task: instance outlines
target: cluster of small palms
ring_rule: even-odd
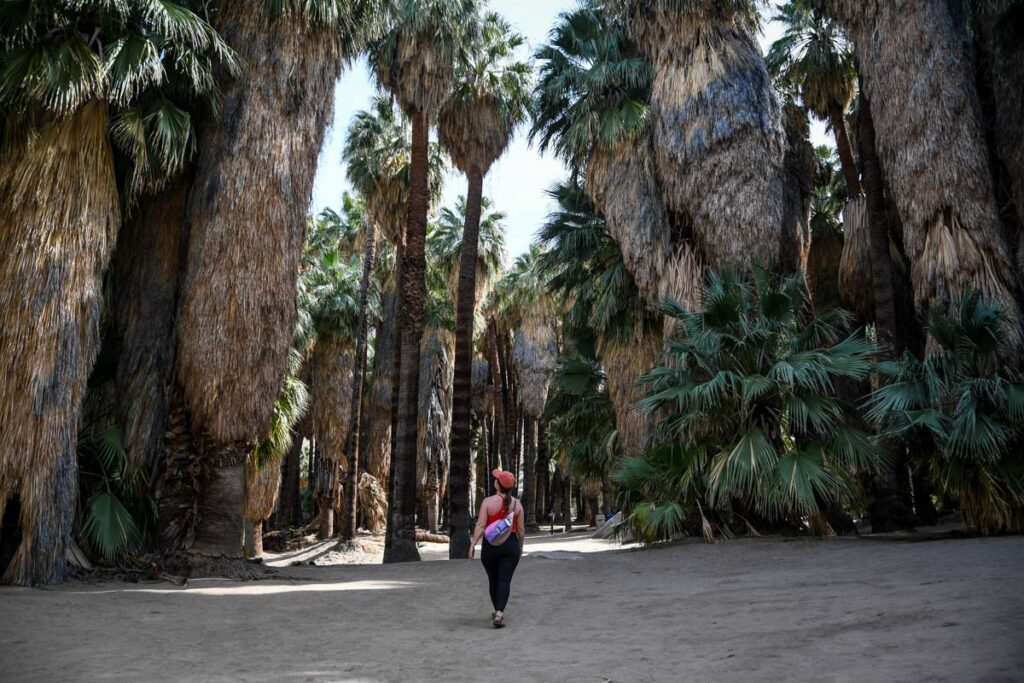
[[[907,352],[900,359],[879,363],[875,369],[886,382],[872,394],[867,404],[867,416],[896,447],[906,449],[912,459],[925,465],[940,494],[956,501],[969,524],[984,533],[1024,529],[1024,375],[1002,363],[999,354],[1005,342],[1006,318],[1000,307],[984,301],[978,294],[969,294],[954,304],[949,315],[934,315],[928,329],[934,344],[922,360]]]
[[[800,518],[824,511],[829,505],[848,502],[855,493],[857,474],[873,470],[884,458],[855,406],[839,396],[838,384],[865,380],[870,370],[874,346],[858,333],[849,334],[851,316],[838,310],[812,315],[802,277],[781,279],[758,267],[748,276],[732,270],[709,274],[703,290],[703,306],[692,312],[668,302],[665,312],[678,323],[667,348],[666,364],[652,370],[646,378],[650,389],[640,408],[659,417],[659,445],[650,456],[626,460],[617,476],[633,512],[629,522],[644,539],[666,538],[682,531],[693,513],[739,514],[748,520],[790,521],[798,527]]]

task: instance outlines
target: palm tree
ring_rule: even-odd
[[[0,107],[6,112],[0,134],[0,244],[8,256],[0,264],[4,287],[0,297],[0,351],[12,369],[0,390],[0,422],[9,427],[0,450],[0,515],[17,515],[21,535],[14,558],[1,568],[3,582],[28,584],[60,582],[65,570],[65,549],[75,508],[76,435],[87,378],[98,350],[102,282],[122,221],[122,204],[130,207],[145,193],[159,190],[179,173],[191,158],[196,142],[191,110],[210,100],[214,94],[213,63],[232,69],[235,58],[218,35],[184,4],[68,3],[5,3],[0,10]]]
[[[834,21],[812,7],[812,0],[790,0],[778,9],[773,18],[786,26],[783,35],[772,44],[766,59],[768,69],[778,82],[797,90],[801,100],[811,113],[820,119],[828,121],[832,129],[848,193],[851,198],[861,193],[859,175],[846,122],[846,113],[856,89],[856,75],[852,47]]]
[[[547,401],[550,380],[554,372],[558,354],[558,310],[556,300],[547,291],[545,274],[540,267],[541,247],[535,243],[528,251],[518,257],[511,268],[495,287],[496,304],[504,327],[513,332],[510,363],[514,373],[518,407],[522,410],[527,438],[523,468],[523,499],[527,526],[536,527],[536,493],[535,442],[536,424],[542,417]]]
[[[423,525],[430,533],[438,533],[440,502],[447,489],[450,464],[451,421],[453,408],[454,334],[454,305],[448,285],[452,273],[438,253],[439,244],[435,241],[436,227],[432,225],[429,229],[427,241],[427,298],[425,304],[425,323],[421,347],[418,394],[418,407],[416,480],[418,489],[418,502],[424,513]]]
[[[1000,361],[999,347],[1005,342],[1005,315],[999,306],[983,301],[976,293],[954,302],[948,314],[933,313],[928,329],[935,342],[921,360],[909,353],[877,367],[885,381],[868,400],[868,415],[880,427],[884,436],[923,466],[939,492],[958,500],[966,522],[985,535],[1003,532],[1018,533],[1024,528],[1024,459],[1020,456],[1024,439],[1024,375]]]
[[[310,411],[313,434],[317,441],[318,452],[326,458],[329,469],[328,485],[321,488],[321,528],[326,537],[333,536],[333,520],[338,471],[347,472],[351,464],[350,440],[352,403],[359,399],[354,390],[353,376],[356,370],[356,349],[360,323],[365,314],[372,314],[376,306],[374,292],[362,289],[364,269],[360,257],[338,249],[346,230],[342,225],[362,225],[362,217],[357,205],[350,205],[341,226],[333,219],[337,216],[328,213],[314,223],[307,245],[305,258],[308,263],[302,274],[302,284],[314,339],[309,359],[311,375],[310,384]],[[361,297],[365,290],[368,298],[365,312]],[[354,495],[346,490],[346,496]]]
[[[492,12],[483,16],[480,40],[470,46],[468,57],[459,64],[455,86],[438,119],[438,138],[457,168],[466,174],[468,181],[467,200],[463,212],[465,218],[456,299],[455,379],[452,424],[452,488],[449,498],[450,558],[466,558],[469,547],[469,473],[470,465],[472,352],[474,320],[479,294],[475,281],[478,269],[476,255],[480,223],[483,178],[493,164],[504,152],[516,128],[527,114],[530,65],[515,59],[515,52],[525,41],[500,15]]]
[[[723,528],[731,516],[743,520],[755,515],[769,523],[801,524],[801,517],[822,514],[832,502],[849,499],[856,490],[856,473],[876,467],[883,454],[873,443],[855,406],[837,396],[833,386],[841,380],[858,381],[867,377],[874,346],[856,333],[847,333],[853,316],[835,309],[807,317],[806,289],[800,274],[781,279],[766,270],[755,267],[748,278],[735,271],[711,272],[707,278],[700,311],[689,312],[677,306],[667,306],[668,313],[680,321],[668,350],[668,362],[650,371],[648,395],[640,407],[662,416],[658,444],[645,455],[625,461],[617,474],[630,512],[628,524],[644,540],[660,540],[694,528],[711,536],[715,516]]]
[[[814,195],[810,217],[811,243],[806,270],[806,278],[815,310],[820,311],[841,306],[840,264],[844,253],[844,240],[842,216],[843,206],[846,199],[846,191],[842,173],[837,168],[833,151],[828,146],[815,147]],[[847,300],[852,304],[858,304],[864,300],[863,289],[859,289],[854,300]],[[864,309],[859,307],[855,311],[861,315]]]
[[[367,221],[378,227],[397,252],[397,260],[401,260],[406,208],[408,204],[411,148],[408,125],[389,97],[377,95],[372,100],[369,108],[356,113],[347,132],[343,158],[348,179],[364,199]],[[397,275],[394,271],[394,258],[388,257],[376,268],[384,309],[376,329],[373,377],[367,409],[367,461],[370,475],[387,487],[392,436],[393,402],[397,402],[397,374],[394,364],[398,357],[394,327],[398,305]],[[428,150],[429,162],[428,185],[431,202],[439,198],[446,164],[439,147],[432,143]]]
[[[712,266],[778,261],[781,240],[791,232],[784,227],[784,138],[779,106],[756,39],[758,24],[757,0],[670,0],[654,3],[643,0],[608,0],[608,4],[628,28],[632,39],[653,65],[650,103],[653,132],[654,163],[663,182],[667,207],[692,219],[692,230],[702,257]]]
[[[302,364],[302,355],[294,348],[291,355],[289,373],[276,400],[268,436],[248,456],[245,466],[245,491],[243,516],[245,520],[244,539],[244,552],[247,558],[260,558],[263,554],[263,521],[270,517],[278,501],[282,475],[281,461],[292,447],[295,426],[306,411],[308,400],[307,386],[295,376]]]
[[[1004,353],[1019,356],[1021,321],[1019,305],[1014,294],[1019,288],[1019,274],[1014,271],[998,214],[977,95],[974,87],[962,22],[954,19],[950,2],[943,0],[925,3],[863,3],[844,0],[816,0],[817,6],[835,18],[853,38],[862,88],[870,105],[881,166],[903,227],[903,240],[909,262],[915,303],[919,313],[926,317],[972,290],[1002,305],[1008,317],[1007,333],[1014,342],[1004,347]],[[928,93],[927,100],[916,97],[916,93]]]
[[[455,209],[444,208],[432,237],[440,266],[452,275],[448,286],[456,303],[456,322],[450,459],[451,463],[448,518],[450,527],[449,558],[465,558],[468,552],[469,526],[469,482],[472,393],[473,336],[478,308],[500,268],[504,257],[503,213],[490,210],[490,200],[479,195],[474,201],[472,192],[480,193],[484,171],[480,171],[475,161],[469,170],[471,199],[459,196]],[[487,126],[475,118],[476,114],[462,111],[462,115],[471,117],[464,123],[468,127]],[[442,114],[440,131],[453,124],[456,115],[449,110],[448,119]],[[501,150],[470,152],[475,155],[486,153],[492,164]],[[501,27],[493,25],[497,20],[489,16],[484,35]],[[460,143],[449,140],[453,161],[458,166],[460,162],[454,151]],[[511,134],[514,122],[509,122],[505,137],[506,143]],[[525,86],[519,82],[520,96],[524,98]],[[492,41],[503,37],[491,35]]]
[[[571,12],[561,14],[546,43],[534,55],[541,65],[533,96],[533,124],[530,136],[543,150],[550,148],[576,173],[582,173],[587,193],[607,219],[608,229],[621,246],[626,265],[646,299],[653,304],[666,296],[690,303],[699,288],[700,268],[687,222],[666,208],[653,154],[649,107],[652,69],[629,38],[624,26],[596,3],[586,3]]]
[[[186,548],[179,534],[173,547],[184,560],[186,555],[240,557],[242,482],[244,459],[269,423],[275,397],[285,375],[296,314],[295,289],[303,243],[304,214],[309,203],[318,154],[332,114],[334,85],[344,66],[376,34],[386,16],[376,0],[352,2],[277,0],[257,5],[236,0],[219,3],[214,25],[239,51],[245,66],[241,76],[226,84],[222,114],[232,125],[204,128],[188,210],[189,243],[178,308],[176,370],[171,420],[178,433],[168,450],[172,472],[197,459],[205,465],[205,476],[199,491],[199,511],[191,546]],[[189,532],[187,523],[177,530]]]
[[[397,4],[394,23],[389,31],[370,48],[370,59],[378,82],[393,94],[412,124],[411,159],[407,221],[401,260],[399,285],[401,293],[398,366],[400,375],[397,418],[396,450],[393,454],[389,519],[385,545],[385,562],[419,560],[415,542],[415,481],[420,345],[423,329],[423,312],[425,297],[425,241],[428,206],[428,134],[430,121],[436,117],[453,89],[455,68],[460,52],[477,30],[478,13],[476,0],[400,0]]]
[[[612,239],[606,222],[578,184],[563,181],[548,191],[558,207],[541,229],[538,238],[543,250],[538,266],[545,277],[546,287],[552,296],[562,300],[567,310],[562,321],[566,337],[580,339],[596,339],[596,352],[606,374],[605,382],[614,408],[618,451],[629,454],[643,452],[651,436],[652,420],[635,409],[635,404],[643,396],[638,381],[657,361],[661,346],[660,316],[640,295],[639,288],[625,267],[624,250]]]
[[[467,199],[462,209],[466,225],[461,235],[461,263],[458,271],[453,408],[451,440],[451,485],[449,497],[450,558],[466,558],[469,550],[469,498],[473,344],[474,317],[481,296],[475,281],[479,269],[477,254],[480,229],[483,178],[493,164],[504,152],[516,128],[527,114],[530,65],[515,59],[515,52],[525,41],[500,15],[490,12],[483,17],[480,39],[469,47],[467,58],[460,62],[453,91],[438,118],[438,138],[457,168],[466,174],[468,182]]]

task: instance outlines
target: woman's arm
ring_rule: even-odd
[[[477,518],[476,524],[471,536],[471,544],[468,556],[471,559],[475,559],[475,548],[477,543],[485,530],[487,516],[485,513],[485,509],[486,499],[481,503]]]
[[[520,543],[520,548],[522,550],[525,539],[525,533],[524,510],[521,504],[521,502],[517,501],[517,511],[515,517],[515,533],[518,535]]]

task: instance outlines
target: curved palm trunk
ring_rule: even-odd
[[[360,317],[357,336],[355,364],[355,369],[353,373],[349,430],[345,448],[348,462],[348,470],[345,487],[345,515],[342,522],[341,535],[342,540],[351,540],[355,538],[357,524],[359,468],[359,431],[367,354],[367,312],[370,277],[372,272],[376,245],[376,224],[371,222],[367,232],[360,291]]]
[[[420,557],[415,541],[415,526],[418,399],[420,360],[420,345],[424,324],[423,309],[426,297],[425,274],[425,239],[428,205],[428,122],[422,112],[412,114],[412,139],[408,214],[401,272],[401,288],[402,294],[399,336],[401,348],[400,358],[396,449],[393,454],[393,460],[389,519],[385,542],[384,562],[418,561]]]
[[[473,363],[472,343],[476,290],[476,269],[481,208],[483,172],[474,165],[469,171],[464,230],[462,242],[456,308],[456,328],[454,365],[449,508],[448,513],[450,524],[449,559],[467,558],[470,542],[469,477],[471,450],[472,367]]]
[[[109,261],[121,219],[112,151],[108,136],[109,115],[106,103],[92,100],[62,122],[51,124],[37,139],[17,151],[0,166],[0,338],[0,356],[6,366],[0,388],[0,515],[18,513],[18,520],[1,520],[4,535],[15,534],[16,549],[8,567],[0,567],[2,583],[49,584],[61,582],[65,572],[65,549],[69,539],[75,511],[77,487],[76,440],[82,400],[98,348],[103,273]]]
[[[225,87],[222,124],[201,129],[195,182],[188,205],[189,245],[178,317],[176,375],[181,401],[171,412],[178,414],[177,427],[188,429],[187,439],[178,440],[168,460],[202,462],[203,477],[195,485],[201,515],[184,525],[195,529],[195,543],[190,549],[177,543],[173,551],[241,558],[241,472],[246,453],[262,437],[285,373],[296,316],[295,288],[303,242],[304,215],[309,204],[318,154],[332,113],[334,84],[343,68],[335,36],[293,15],[272,19],[267,8],[236,0],[221,3],[216,28],[240,54],[244,73]],[[165,478],[165,486],[177,486],[179,482]]]
[[[738,3],[722,3],[700,0],[686,3],[657,3],[631,18],[631,31],[655,68],[651,96],[655,158],[669,208],[691,218],[699,252],[708,265],[775,263],[782,236],[784,179],[783,170],[784,140],[779,109],[753,28]]]
[[[829,108],[828,115],[829,121],[832,127],[842,171],[847,188],[847,195],[852,198],[861,193],[862,189],[850,139],[845,117],[841,107],[834,105]]]

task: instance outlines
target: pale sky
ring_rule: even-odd
[[[496,209],[506,212],[506,245],[510,261],[525,251],[552,208],[546,189],[565,176],[563,165],[550,154],[543,155],[528,145],[525,126],[518,131],[507,152],[491,169],[484,181],[484,194],[492,199]],[[334,120],[322,151],[314,184],[311,211],[316,214],[326,207],[340,207],[342,193],[349,189],[341,156],[345,132],[355,112],[368,107],[375,89],[365,61],[361,59],[348,69],[336,86]],[[528,57],[545,39],[558,14],[575,6],[574,0],[491,0],[490,7],[499,12],[528,40],[522,56]],[[452,170],[445,179],[442,206],[453,206],[457,196],[466,192],[466,177]],[[817,145],[833,143],[822,122],[812,121],[812,142]],[[766,22],[760,44],[765,51],[782,29],[774,22]]]

